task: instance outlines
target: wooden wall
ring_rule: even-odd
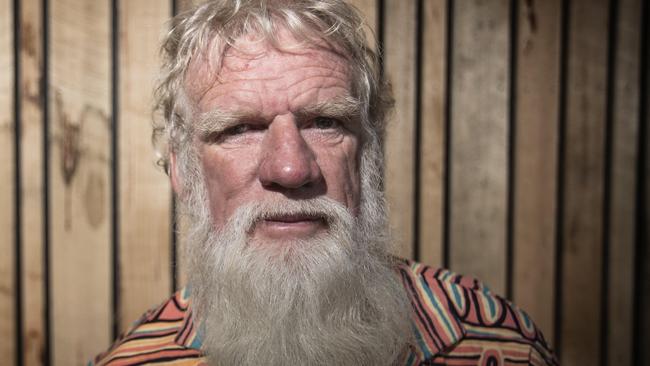
[[[650,103],[650,5],[645,0],[462,0],[353,0],[376,33],[384,54],[384,69],[393,84],[397,105],[387,136],[386,189],[392,213],[391,222],[403,256],[479,277],[494,290],[528,310],[556,349],[563,365],[650,365],[650,243],[648,237],[650,197],[649,107]],[[191,7],[191,0],[0,0],[0,192],[0,365],[80,365],[103,348],[134,319],[185,282],[179,231],[186,225],[174,216],[174,204],[168,181],[155,164],[150,141],[151,91],[158,65],[156,48],[172,14]]]

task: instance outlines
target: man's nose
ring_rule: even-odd
[[[301,133],[293,118],[289,116],[277,117],[270,125],[263,143],[262,155],[259,170],[259,178],[263,186],[268,188],[285,189],[295,189],[308,186],[322,180],[322,174],[313,151]]]

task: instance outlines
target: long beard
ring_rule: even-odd
[[[386,234],[386,217],[382,196],[378,186],[378,153],[366,152],[361,172],[364,195],[359,216],[353,218],[344,206],[331,199],[290,200],[284,197],[271,202],[260,202],[240,207],[221,230],[215,231],[206,202],[206,192],[198,178],[184,209],[193,223],[187,238],[186,255],[190,262],[189,281],[194,318],[203,338],[203,350],[212,365],[391,365],[402,357],[412,335],[406,293],[395,272],[393,260],[389,254],[389,240]],[[249,237],[257,221],[278,214],[308,214],[322,217],[327,224],[327,231],[313,238],[283,242],[257,242]]]
[[[339,204],[327,198],[305,201],[289,201],[255,204],[241,207],[222,230],[215,232],[209,222],[202,223],[203,227],[192,231],[187,253],[191,261],[190,285],[195,319],[203,334],[205,353],[212,363],[220,365],[333,365],[353,365],[390,364],[400,356],[408,340],[409,322],[406,311],[405,294],[391,265],[391,260],[384,247],[366,239],[376,236],[357,228],[364,228]],[[260,218],[277,213],[318,215],[324,217],[328,225],[328,232],[308,240],[260,243],[248,240],[248,233]]]

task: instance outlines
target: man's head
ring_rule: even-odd
[[[205,350],[222,364],[326,364],[390,363],[402,350],[408,331],[403,292],[391,268],[381,185],[381,138],[384,126],[384,116],[392,101],[380,79],[377,58],[367,46],[361,20],[354,10],[342,1],[260,0],[218,0],[180,17],[163,45],[164,54],[163,77],[156,96],[165,121],[155,128],[154,138],[163,143],[161,158],[169,170],[173,185],[192,223],[186,251],[191,261],[190,285],[198,321],[206,335]]]

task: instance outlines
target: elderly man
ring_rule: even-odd
[[[491,293],[477,281],[390,256],[382,184],[382,140],[385,114],[393,100],[381,79],[376,55],[367,47],[360,17],[354,9],[341,0],[218,0],[179,17],[163,44],[165,58],[157,98],[165,120],[154,132],[175,191],[191,221],[186,251],[191,262],[188,287],[145,315],[105,353],[93,361],[99,365],[123,365],[172,363],[176,365],[418,365],[538,365],[557,364],[539,331],[522,311]]]

